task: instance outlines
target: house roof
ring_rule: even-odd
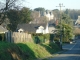
[[[43,26],[45,30],[46,26],[46,24],[18,24],[17,29],[17,30],[22,29],[25,31],[23,32],[28,32],[26,31],[31,32],[37,32],[35,31],[39,28],[37,27]]]
[[[0,33],[4,33],[9,31],[0,25]]]

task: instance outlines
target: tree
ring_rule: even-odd
[[[7,12],[7,15],[10,21],[10,25],[9,23],[8,28],[9,29],[13,31],[15,31],[17,27],[18,24],[23,23],[29,23],[31,20],[30,14],[31,10],[30,12],[29,8],[24,8],[26,7],[22,8],[21,10],[17,10],[13,9],[15,10],[9,10],[11,11]],[[14,26],[14,27],[13,28],[13,26]]]
[[[55,10],[52,10],[55,17],[58,18],[59,18],[60,14],[60,11],[57,9],[53,9]]]
[[[9,20],[8,22],[10,22],[10,24],[8,24],[8,29],[13,30],[11,31],[15,31],[15,30],[17,26],[17,24],[21,23],[25,23],[23,22],[27,23],[31,20],[30,16],[30,12],[29,8],[23,8],[23,4],[22,6],[23,2],[25,2],[25,0],[1,0],[0,3],[1,3],[0,6],[0,25],[4,23],[5,21],[6,19],[6,21]],[[14,27],[13,28],[13,26],[14,26]]]
[[[44,8],[40,7],[38,8],[33,9],[36,11],[40,11],[44,12],[46,10]]]
[[[69,9],[67,9],[63,12],[66,14],[69,14]]]
[[[71,33],[73,33],[72,28],[70,25],[66,24],[62,24],[62,36],[63,42],[69,42],[73,34]]]
[[[62,37],[62,41],[65,42],[69,42],[70,41],[69,38],[70,40],[73,34],[73,28],[72,21],[69,15],[65,14],[62,14],[61,22],[62,23],[57,26],[58,31],[57,36],[58,34],[61,39]]]
[[[32,20],[31,17],[31,12],[29,8],[23,7],[20,11],[20,23],[28,23]]]
[[[3,11],[7,11],[11,9],[16,9],[14,8],[18,7],[22,6],[23,1],[25,2],[25,0],[2,0],[0,2],[0,6],[1,8],[0,9]]]
[[[18,8],[19,9],[18,7],[20,7],[20,5],[23,5],[19,3],[22,1],[23,3],[23,0],[2,0],[0,2],[0,26],[4,21],[4,19],[5,21],[7,17],[7,13],[10,9],[14,9]]]
[[[80,10],[68,9],[67,9],[63,12],[67,14],[72,18],[70,19],[72,19],[76,20],[78,17],[79,14],[80,16]]]
[[[67,14],[62,14],[61,21],[62,24],[67,24],[71,26],[73,26],[73,22],[69,15]]]

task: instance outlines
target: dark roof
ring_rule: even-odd
[[[46,26],[46,24],[18,24],[17,29],[18,30],[19,29],[23,29],[25,33],[26,32],[36,32],[36,28],[37,30],[39,26],[43,26],[45,30]]]
[[[48,27],[53,27],[57,26],[53,23],[48,25],[50,26]]]
[[[55,20],[51,20],[48,22],[49,26],[49,27],[53,27],[54,26],[55,28],[56,24]]]

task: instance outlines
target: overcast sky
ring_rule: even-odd
[[[66,6],[61,9],[68,9],[66,8],[71,9],[80,9],[80,0],[26,0],[26,4],[24,4],[25,6],[30,8],[31,9],[37,8],[38,7],[42,7],[49,10],[58,9],[60,8],[58,7],[55,6],[59,6],[59,3],[63,3],[64,6]]]

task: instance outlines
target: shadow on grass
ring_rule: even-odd
[[[46,45],[44,44],[39,44],[42,46],[51,54],[53,54],[61,50],[60,49],[55,43],[50,43]]]
[[[17,44],[19,48],[25,56],[29,58],[29,60],[37,59],[36,58],[36,57],[34,53],[26,44],[19,43]]]
[[[25,44],[21,43],[16,44],[12,43],[2,42],[0,42],[0,60],[31,60],[36,59],[34,52]]]

